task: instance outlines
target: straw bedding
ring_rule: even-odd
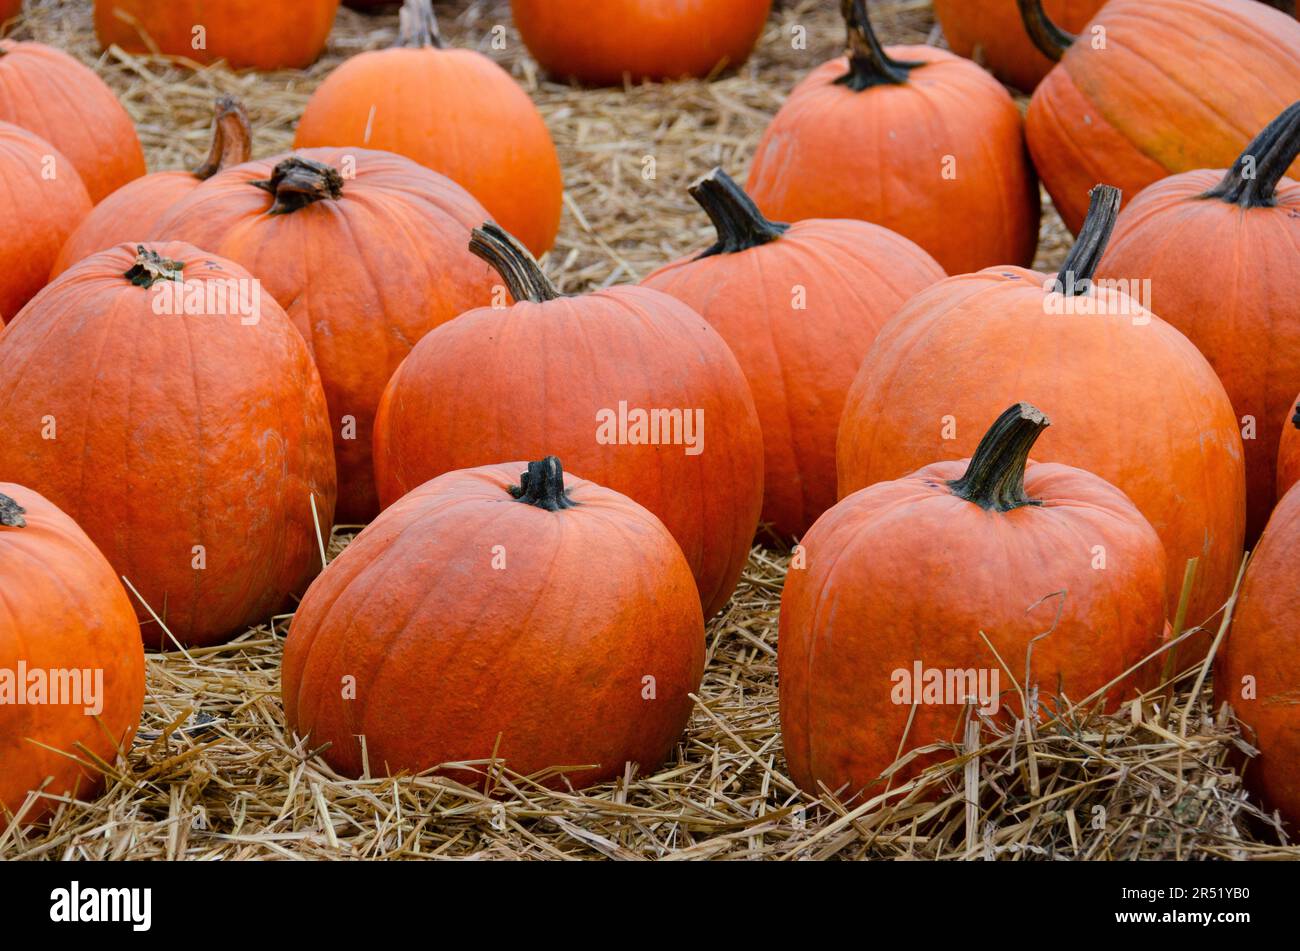
[[[922,777],[937,784],[921,796],[915,782],[895,787],[852,809],[800,793],[785,774],[777,709],[775,629],[788,554],[755,547],[741,586],[726,611],[708,626],[708,665],[692,721],[673,758],[655,772],[578,793],[550,791],[489,761],[480,764],[493,796],[431,776],[346,778],[335,774],[286,729],[279,701],[279,661],[289,617],[276,618],[223,646],[148,656],[146,712],[134,748],[111,768],[107,793],[91,802],[64,802],[50,822],[0,833],[0,859],[412,858],[547,859],[973,859],[1300,858],[1279,827],[1246,796],[1234,769],[1252,750],[1228,715],[1214,709],[1205,670],[1195,665],[1108,718],[1059,698],[1037,698],[1048,716],[1007,726],[985,722],[974,743],[955,736],[951,759]],[[741,179],[762,129],[796,80],[843,46],[836,5],[825,0],[787,0],[774,15],[753,59],[741,72],[718,79],[615,90],[581,90],[543,80],[522,49],[502,1],[440,3],[443,33],[451,43],[476,46],[510,68],[538,104],[558,145],[567,183],[561,236],[545,263],[561,288],[572,291],[637,280],[665,261],[708,243],[707,222],[686,194],[685,185],[717,163]],[[65,48],[95,68],[123,99],[137,124],[152,170],[194,166],[206,152],[212,99],[221,92],[241,98],[251,115],[258,157],[285,150],[310,91],[342,58],[392,41],[397,18],[341,11],[326,56],[308,71],[242,75],[97,49],[87,0],[32,0],[14,34]],[[877,29],[888,42],[941,42],[927,0],[873,3]],[[1038,267],[1054,268],[1063,257],[1069,238],[1049,206],[1042,227]],[[491,27],[505,24],[508,49],[490,50]],[[1024,659],[1006,658],[1005,675],[1020,684]],[[353,530],[336,528],[329,554],[337,555]],[[795,25],[807,28],[807,49],[792,48]]]

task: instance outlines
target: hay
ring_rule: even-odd
[[[489,761],[482,764],[496,797],[433,776],[349,779],[335,774],[286,730],[278,695],[280,655],[289,617],[277,618],[222,646],[148,656],[146,710],[134,748],[115,768],[102,798],[62,803],[49,821],[0,833],[0,859],[412,858],[547,859],[965,859],[1296,858],[1275,820],[1260,813],[1243,792],[1231,763],[1252,752],[1226,714],[1215,712],[1204,668],[1193,667],[1108,718],[1055,697],[1039,705],[1059,712],[1035,722],[983,723],[975,742],[923,776],[939,793],[923,795],[917,780],[852,809],[798,792],[784,770],[776,690],[776,626],[787,555],[756,546],[734,599],[708,627],[708,665],[692,720],[673,758],[659,770],[579,793],[550,791]],[[560,238],[546,263],[563,288],[574,290],[633,280],[709,239],[706,221],[686,195],[685,184],[717,163],[741,177],[763,127],[795,81],[842,46],[836,5],[817,0],[786,3],[769,24],[756,56],[741,72],[710,83],[690,82],[615,90],[579,90],[540,79],[523,51],[502,4],[477,1],[444,5],[442,31],[452,43],[476,43],[513,71],[540,106],[559,148],[566,179],[566,210]],[[34,0],[13,34],[67,49],[95,67],[122,98],[139,128],[151,169],[190,167],[206,153],[211,100],[221,92],[239,97],[250,111],[258,157],[286,149],[309,92],[343,57],[390,42],[397,18],[341,11],[325,59],[306,72],[235,75],[219,67],[196,69],[95,47],[87,2]],[[925,42],[934,32],[926,0],[873,3],[879,31],[890,42]],[[1069,239],[1050,208],[1043,221],[1038,267],[1056,268]],[[507,26],[508,50],[489,51],[485,37],[497,22]],[[791,26],[807,27],[808,50],[791,49]],[[336,529],[330,553],[335,556],[349,536]]]

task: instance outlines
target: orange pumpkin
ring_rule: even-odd
[[[1300,478],[1300,396],[1297,396],[1288,407],[1287,419],[1282,426],[1276,469],[1277,473],[1276,490],[1277,498],[1281,499]]]
[[[752,396],[742,371],[721,337],[694,311],[671,296],[643,287],[614,287],[575,297],[561,296],[523,247],[493,224],[474,232],[473,250],[496,267],[517,302],[512,307],[474,309],[425,336],[396,371],[383,396],[375,424],[375,473],[381,499],[386,507],[427,480],[448,471],[485,464],[491,459],[539,457],[553,446],[576,472],[635,500],[660,517],[681,546],[698,584],[707,617],[727,603],[747,559],[763,499],[762,438]]]
[[[751,386],[763,432],[765,491],[762,517],[781,536],[799,536],[836,500],[835,440],[845,395],[877,331],[910,296],[946,276],[931,256],[906,238],[864,221],[809,219],[790,225],[768,222],[741,188],[719,168],[691,186],[691,194],[713,221],[718,241],[701,254],[688,256],[648,276],[643,285],[675,296],[703,315],[731,347]]]
[[[1020,90],[1030,92],[1055,64],[1036,48],[1026,32],[1016,0],[933,0],[933,7],[951,49],[962,56],[968,57],[985,66],[1000,80]],[[1106,0],[1044,0],[1044,9],[1053,21],[1066,30],[1080,31]]]
[[[399,153],[451,178],[482,202],[494,219],[539,255],[551,247],[558,231],[562,207],[563,183],[558,157],[546,125],[528,96],[503,68],[484,55],[471,49],[443,49],[429,0],[406,0],[398,45],[390,49],[366,52],[347,60],[327,77],[310,98],[296,132],[295,147],[359,146]]]
[[[1150,280],[1150,308],[1187,335],[1212,364],[1230,397],[1245,437],[1248,511],[1246,541],[1249,548],[1260,535],[1277,498],[1276,463],[1282,422],[1279,411],[1295,393],[1300,376],[1300,270],[1295,263],[1300,241],[1300,181],[1282,177],[1300,153],[1300,101],[1264,128],[1227,173],[1203,169],[1166,178],[1145,189],[1120,216],[1114,236],[1098,268],[1098,277],[1136,282]]]
[[[820,796],[823,786],[847,799],[871,797],[884,788],[872,786],[901,753],[961,736],[965,698],[995,717],[1000,700],[1015,696],[1015,686],[1001,677],[999,657],[1006,660],[1021,687],[1039,684],[1044,698],[1059,693],[1078,703],[1108,689],[1111,707],[1140,683],[1119,678],[1159,647],[1165,619],[1165,558],[1160,539],[1122,491],[1089,472],[1060,464],[1025,462],[1047,420],[1036,408],[1022,403],[1005,410],[981,440],[971,460],[935,463],[897,480],[880,482],[848,496],[817,521],[803,542],[805,566],[790,569],[781,600],[778,659],[781,724],[790,776],[808,793]],[[895,788],[944,755],[936,753],[921,757],[893,777]],[[927,671],[936,671],[953,693],[935,694]],[[1105,548],[1107,570],[1098,570],[1091,547]],[[970,672],[960,688],[950,673]],[[902,408],[900,422],[915,421],[916,415]],[[1025,657],[1033,644],[1027,683]]]
[[[0,121],[11,122],[40,136],[71,161],[94,203],[146,171],[143,153],[132,121],[108,86],[92,71],[66,53],[38,43],[0,40]]]
[[[240,103],[224,95],[216,100],[212,140],[208,156],[201,165],[192,172],[177,170],[149,174],[126,184],[99,203],[68,238],[61,250],[51,272],[54,277],[89,255],[125,242],[137,242],[150,234],[159,218],[173,205],[221,170],[248,161],[251,155],[251,133],[246,112]]]
[[[92,209],[91,201],[81,180],[68,159],[39,137],[7,122],[0,122],[0,195],[0,253],[0,327],[5,319],[10,319],[45,285],[51,265],[68,236]]]
[[[264,70],[307,67],[322,55],[340,0],[174,0],[94,0],[94,29],[102,47],[115,45],[134,53],[154,52],[207,64],[224,59],[232,69],[251,68]]]
[[[1090,36],[1077,43],[1043,16],[1041,0],[1020,0],[1030,36],[1047,56],[1061,61],[1036,89],[1026,115],[1027,140],[1039,173],[1067,227],[1076,232],[1085,213],[1087,188],[1097,181],[1111,182],[1131,196],[1166,175],[1202,168],[1227,168],[1246,144],[1250,130],[1259,129],[1300,95],[1300,26],[1296,20],[1253,0],[1109,0],[1089,24]]]
[[[1090,283],[1118,211],[1119,194],[1100,185],[1093,191],[1093,210],[1062,270],[1063,281],[1018,267],[994,268],[948,279],[918,294],[881,330],[847,396],[836,449],[840,496],[912,471],[932,460],[967,456],[977,441],[980,426],[1018,393],[1054,414],[1058,424],[1038,445],[1037,459],[1073,465],[1095,473],[1126,492],[1159,533],[1169,558],[1170,615],[1174,615],[1188,558],[1200,559],[1187,619],[1198,624],[1223,605],[1232,589],[1241,556],[1245,514],[1243,445],[1229,398],[1207,361],[1183,335],[1118,289],[1103,289]]]
[[[304,587],[321,566],[316,521],[327,532],[336,499],[325,399],[305,344],[277,304],[259,291],[243,267],[185,244],[168,243],[144,247],[120,246],[88,257],[48,285],[0,335],[0,432],[0,471],[38,489],[77,521],[181,644],[208,644],[266,618]],[[148,645],[172,645],[147,608],[137,605]]]
[[[142,712],[145,665],[135,613],[111,566],[76,523],[41,495],[21,485],[0,482],[0,577],[4,577],[4,609],[0,618],[0,831],[17,815],[23,823],[37,820],[57,806],[49,797],[86,797],[102,785],[102,774],[90,764],[96,761],[111,763],[128,750]],[[49,672],[59,671],[72,693],[57,692]],[[30,793],[40,789],[42,796],[24,808]],[[41,695],[31,692],[45,678]]]
[[[880,47],[868,20],[864,0],[843,0],[851,55],[819,66],[797,86],[761,137],[746,188],[763,212],[773,220],[796,221],[808,218],[862,218],[902,234],[929,252],[948,273],[961,273],[1000,263],[1030,264],[1037,244],[1040,199],[1035,176],[1025,152],[1020,114],[1006,89],[974,63],[930,46]]]
[[[525,776],[567,765],[566,780],[579,788],[621,776],[628,761],[648,771],[664,760],[687,723],[704,665],[704,624],[691,574],[673,537],[651,513],[616,491],[564,474],[557,458],[449,472],[406,495],[368,526],[312,585],[295,614],[285,647],[282,692],[287,722],[342,773],[421,771],[446,763],[491,759]],[[450,770],[456,779],[483,786],[485,768]],[[349,676],[356,688],[350,697],[338,685]],[[554,772],[538,780],[561,786]]]
[[[374,413],[388,379],[416,341],[435,326],[490,299],[495,280],[489,268],[466,251],[471,229],[488,216],[480,204],[453,182],[400,156],[362,149],[312,149],[245,164],[216,175],[171,209],[155,227],[155,237],[187,241],[240,263],[259,278],[268,293],[284,307],[309,344],[322,377],[334,431],[339,480],[338,519],[347,524],[372,519],[379,507],[373,480],[371,434]]]
[[[621,85],[626,74],[632,82],[678,79],[691,76],[704,78],[723,68],[737,68],[747,60],[761,33],[772,5],[769,0],[603,0],[512,0],[511,9],[516,25],[530,53],[550,74],[594,85]]]

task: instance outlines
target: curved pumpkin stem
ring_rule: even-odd
[[[878,85],[900,85],[907,82],[910,70],[927,64],[920,62],[905,62],[893,60],[885,52],[874,32],[867,12],[865,0],[841,0],[842,14],[846,24],[848,40],[849,72],[835,80],[836,84],[846,85],[856,93]]]
[[[1080,293],[1086,293],[1110,238],[1118,216],[1121,202],[1121,191],[1113,186],[1098,184],[1090,192],[1090,203],[1088,211],[1075,243],[1058,273],[1055,289],[1066,296],[1075,296]]]
[[[253,181],[248,183],[269,192],[276,198],[268,213],[274,215],[293,212],[323,199],[339,199],[342,193],[343,177],[337,170],[325,164],[298,156],[290,156],[276,165],[270,179]]]
[[[207,180],[223,169],[246,162],[252,157],[251,128],[247,114],[241,103],[229,96],[221,96],[216,101],[212,139],[209,152],[203,163],[193,171],[193,175],[200,180]]]
[[[540,461],[529,462],[527,471],[520,475],[520,484],[509,488],[510,494],[519,501],[549,511],[555,511],[573,507],[579,504],[569,497],[565,488],[563,470],[560,460],[552,454]]]
[[[168,280],[183,281],[182,271],[184,267],[183,262],[164,258],[158,252],[138,244],[136,262],[122,275],[133,285],[147,289],[161,281]]]
[[[493,222],[487,222],[480,228],[472,229],[469,251],[493,267],[502,278],[515,300],[539,303],[564,297],[547,277],[534,257],[518,240]]]
[[[1031,40],[1038,49],[1053,62],[1058,62],[1071,45],[1077,40],[1076,36],[1060,28],[1048,18],[1042,4],[1042,0],[1017,0],[1022,21]]]
[[[772,222],[765,218],[753,201],[738,183],[718,166],[690,186],[688,191],[709,217],[718,235],[717,242],[700,254],[699,259],[714,255],[740,252],[777,240],[790,228],[788,224]]]
[[[1251,141],[1219,184],[1204,194],[1202,198],[1218,198],[1245,208],[1275,206],[1275,188],[1300,153],[1300,102],[1295,102],[1271,122]]]
[[[1004,512],[1027,505],[1040,505],[1040,501],[1028,498],[1024,484],[1025,469],[1029,453],[1042,431],[1050,425],[1050,421],[1039,409],[1022,401],[1004,411],[982,438],[962,477],[947,483],[953,494],[990,511]]]
[[[442,49],[444,44],[441,39],[431,0],[405,0],[399,12],[399,35],[394,47],[411,48],[427,48]]]
[[[25,516],[25,509],[9,496],[0,493],[0,526],[21,528],[26,526]]]

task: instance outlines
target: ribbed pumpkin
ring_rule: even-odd
[[[596,85],[621,85],[626,74],[634,82],[708,76],[719,69],[740,67],[749,56],[762,31],[771,7],[771,0],[599,0],[511,0],[511,11],[526,47],[543,68],[554,75]]]
[[[1010,266],[947,279],[916,296],[881,330],[848,394],[836,449],[840,496],[907,473],[932,460],[966,456],[974,447],[984,423],[1019,393],[1054,416],[1058,425],[1039,442],[1036,459],[1077,466],[1095,473],[1126,492],[1159,533],[1168,555],[1171,616],[1181,591],[1187,559],[1200,558],[1187,620],[1199,624],[1227,601],[1241,556],[1245,514],[1243,445],[1229,398],[1207,361],[1183,335],[1118,289],[1102,289],[1089,283],[1118,211],[1119,194],[1102,185],[1093,190],[1093,210],[1054,287],[1050,276]]]
[[[1034,46],[1025,29],[1016,0],[933,0],[934,11],[941,24],[950,48],[959,55],[972,58],[988,68],[998,79],[1020,90],[1031,92],[1053,66],[1053,62]],[[1080,31],[1106,0],[1044,0],[1044,10],[1054,23],[1068,31]]]
[[[408,0],[401,13],[402,30],[396,47],[352,56],[328,76],[310,98],[296,132],[295,147],[360,146],[402,154],[454,180],[476,197],[497,222],[540,255],[552,246],[559,227],[564,189],[558,157],[546,125],[528,96],[503,68],[484,55],[471,49],[443,49],[429,0]]]
[[[50,268],[68,236],[91,211],[92,205],[83,183],[69,160],[36,135],[7,122],[0,122],[0,223],[0,317],[0,326],[15,315],[46,283]]]
[[[860,218],[893,230],[918,243],[949,273],[961,273],[1000,263],[1030,264],[1037,245],[1040,194],[1024,146],[1020,114],[1007,91],[982,68],[951,53],[928,46],[880,47],[868,20],[864,0],[843,0],[851,55],[818,66],[795,89],[761,137],[746,188],[763,212],[773,220],[794,221],[810,218]]]
[[[91,70],[62,51],[38,43],[0,40],[0,121],[11,122],[40,136],[71,161],[94,202],[146,172],[143,153],[132,121],[108,86]]]
[[[763,431],[765,490],[762,518],[781,536],[800,536],[836,499],[835,443],[844,397],[877,331],[909,297],[946,276],[929,254],[906,238],[867,222],[848,219],[807,219],[789,226],[766,220],[741,188],[719,168],[691,186],[691,194],[710,216],[718,240],[701,254],[688,256],[648,276],[643,285],[676,296],[706,318],[730,346],[750,384]]]
[[[1280,412],[1300,384],[1300,181],[1282,177],[1300,152],[1300,103],[1294,104],[1260,133],[1228,172],[1200,170],[1169,177],[1145,189],[1120,216],[1114,236],[1098,267],[1098,278],[1150,282],[1150,308],[1189,337],[1214,367],[1242,424],[1247,465],[1247,547],[1257,539],[1276,500],[1276,463],[1282,420]]]
[[[721,337],[698,313],[671,296],[643,287],[614,287],[575,297],[560,295],[522,245],[493,224],[475,231],[473,249],[498,270],[517,303],[510,307],[474,309],[425,336],[397,370],[384,393],[375,424],[375,476],[384,506],[436,475],[505,458],[538,458],[553,446],[574,472],[631,497],[661,518],[681,546],[697,582],[707,617],[726,604],[745,564],[759,516],[763,491],[762,439],[753,399],[742,371]]]
[[[323,53],[340,0],[166,0],[94,0],[94,27],[101,46],[116,45],[131,52],[157,52],[207,64],[224,59],[233,69],[252,68],[264,70],[307,67]]]
[[[995,706],[1015,704],[1016,686],[999,669],[1002,658],[1023,689],[1038,685],[1042,704],[1060,693],[1078,703],[1107,688],[1110,707],[1126,698],[1144,679],[1120,680],[1126,671],[1159,647],[1165,628],[1165,555],[1155,531],[1120,490],[1088,471],[1053,463],[1025,464],[1046,419],[1036,408],[1020,403],[999,416],[967,462],[938,462],[894,481],[883,481],[850,495],[820,518],[803,541],[805,567],[791,567],[781,600],[778,659],[781,725],[790,776],[809,794],[820,795],[822,785],[846,800],[869,799],[885,787],[872,785],[900,754],[935,743],[961,742],[965,697],[996,717]],[[957,686],[951,672],[971,672],[964,689],[946,696],[931,693],[926,671],[938,671],[941,683]],[[946,755],[931,752],[893,776],[894,788]],[[1105,549],[1105,570],[1097,569],[1096,548]],[[1026,684],[1026,655],[1033,641],[1029,680]],[[903,409],[903,425],[917,417]]]
[[[182,644],[208,644],[266,618],[302,589],[321,566],[314,509],[323,532],[331,523],[336,488],[324,396],[305,344],[275,301],[256,291],[244,268],[184,243],[124,246],[90,256],[48,285],[0,335],[0,471],[40,490],[79,524]],[[148,646],[171,645],[148,611],[137,604]]]
[[[88,765],[94,760],[110,763],[129,749],[143,708],[144,662],[139,626],[126,593],[110,565],[74,521],[39,494],[23,486],[0,482],[0,577],[4,578],[4,611],[0,613],[0,671],[14,679],[0,687],[0,831],[22,810],[30,792],[41,788],[44,796],[87,796],[102,785],[102,774]],[[50,671],[66,672],[80,694],[30,693],[36,671],[48,678]],[[20,815],[23,822],[39,819],[57,804],[41,798]],[[40,704],[19,703],[18,692],[25,700],[44,699]]]
[[[315,748],[328,744],[323,757],[342,773],[421,771],[446,763],[493,760],[524,776],[567,766],[566,780],[579,787],[615,778],[633,761],[646,773],[665,759],[687,723],[704,665],[704,626],[691,574],[673,537],[649,511],[617,492],[579,478],[565,478],[557,458],[498,465],[448,473],[407,494],[361,533],[309,589],[295,615],[285,646],[282,691],[287,722]],[[449,770],[457,778],[482,787],[486,768]],[[553,773],[537,779],[559,787],[561,778]]]
[[[248,161],[251,155],[251,132],[244,107],[232,98],[223,96],[216,100],[212,140],[208,156],[193,172],[177,170],[153,173],[127,183],[99,203],[68,238],[60,251],[50,275],[56,276],[88,255],[127,242],[137,242],[150,235],[159,218],[173,205],[219,171]]]
[[[1166,175],[1197,169],[1229,167],[1254,132],[1300,96],[1300,22],[1254,0],[1109,0],[1089,24],[1089,35],[1078,41],[1052,24],[1042,13],[1041,0],[1019,0],[1032,38],[1047,55],[1061,61],[1036,89],[1026,115],[1026,134],[1035,165],[1067,227],[1076,232],[1085,213],[1087,189],[1097,180],[1112,183],[1131,196]]]
[[[1300,478],[1300,396],[1296,396],[1288,407],[1286,418],[1282,425],[1276,468],[1277,473],[1276,486],[1277,499],[1281,499]]]
[[[467,251],[471,229],[488,217],[481,205],[452,181],[401,156],[363,149],[312,149],[249,163],[219,173],[171,209],[155,229],[156,238],[183,240],[239,262],[261,280],[267,292],[281,304],[307,340],[320,372],[330,410],[339,476],[338,520],[356,524],[371,519],[379,509],[373,478],[371,440],[373,416],[386,382],[417,340],[440,323],[491,300],[494,274]]]

